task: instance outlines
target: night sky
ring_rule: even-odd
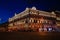
[[[53,11],[57,10],[60,11],[60,1],[56,0],[0,0],[0,23],[4,23],[4,22],[8,21],[8,18],[14,16],[15,13],[17,13],[17,14],[25,10],[26,7],[29,7],[30,8],[34,6],[39,10],[49,11]]]

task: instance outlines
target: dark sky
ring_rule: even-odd
[[[60,1],[56,0],[0,0],[0,23],[3,23],[7,21],[9,17],[15,16],[14,15],[15,13],[19,14],[18,13],[23,11],[23,9],[24,11],[26,7],[31,7],[35,6],[38,10],[50,11],[59,10],[60,12]]]

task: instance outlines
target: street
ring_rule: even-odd
[[[0,40],[58,40],[60,36],[60,33],[56,32],[0,32]]]

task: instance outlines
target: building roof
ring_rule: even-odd
[[[12,17],[12,18],[9,18],[9,21],[12,21],[18,18],[20,18],[26,15],[28,15],[30,13],[30,14],[38,14],[39,13],[39,15],[42,15],[42,16],[48,16],[48,17],[56,17],[56,14],[54,12],[46,12],[46,11],[37,10],[36,7],[32,7],[32,8],[27,8],[24,11],[18,14],[15,13],[15,16]],[[33,10],[34,12],[38,12],[38,13],[33,13]],[[32,11],[32,13],[30,13]]]

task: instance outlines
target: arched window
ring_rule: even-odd
[[[37,20],[34,20],[34,23],[37,23]]]
[[[28,20],[26,20],[25,23],[28,23]]]
[[[33,23],[34,21],[34,19],[32,18],[28,21]]]
[[[39,23],[40,23],[40,20],[36,21]]]

